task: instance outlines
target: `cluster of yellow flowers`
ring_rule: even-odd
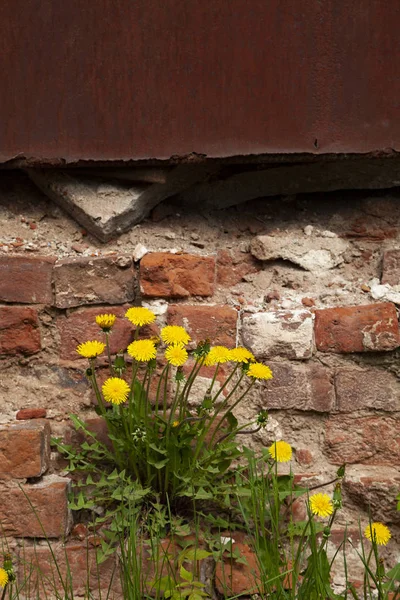
[[[272,378],[272,373],[269,367],[255,361],[254,355],[247,348],[240,347],[229,349],[223,346],[218,345],[211,348],[204,359],[204,366],[212,366],[225,363],[229,361],[240,363],[246,363],[248,367],[246,373],[250,378],[261,380],[267,380]],[[169,325],[161,329],[160,336],[166,347],[164,355],[168,363],[176,367],[182,367],[190,357],[185,347],[192,339],[183,326]],[[103,385],[102,389],[105,400],[114,404],[121,404],[127,400],[130,392],[129,386],[123,379],[116,377],[111,377]],[[138,362],[148,362],[154,360],[157,354],[157,340],[151,339],[134,340],[127,348],[128,355]],[[133,307],[128,309],[125,315],[137,328],[153,323],[157,317],[152,311],[144,307]],[[93,360],[104,352],[106,348],[106,344],[97,340],[92,340],[80,344],[77,348],[77,352],[83,357]],[[117,317],[112,314],[101,314],[96,317],[96,322],[105,333],[109,332],[115,323]]]

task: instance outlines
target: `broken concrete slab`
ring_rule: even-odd
[[[320,160],[314,163],[294,164],[267,167],[260,170],[249,170],[226,177],[207,182],[203,182],[190,189],[181,193],[179,197],[180,201],[210,210],[227,208],[252,199],[270,196],[348,189],[381,189],[399,186],[400,182],[399,160],[388,158],[355,158],[349,157],[345,160],[335,161]]]
[[[136,184],[123,183],[115,180],[110,182],[93,176],[73,175],[69,172],[56,169],[42,170],[28,168],[27,172],[32,181],[50,198],[74,218],[82,226],[101,241],[105,242],[119,235],[144,219],[155,206],[165,199],[177,193],[199,181],[208,177],[217,166],[205,165],[180,165],[166,173],[165,183],[134,182]]]
[[[281,259],[289,261],[309,271],[315,272],[333,269],[344,261],[343,255],[349,246],[349,243],[337,237],[332,238],[328,237],[311,237],[306,235],[302,238],[295,237],[289,233],[278,236],[270,236],[266,235],[258,236],[251,243],[250,251],[255,258],[265,261]]]

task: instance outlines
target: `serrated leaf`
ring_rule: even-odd
[[[188,582],[192,582],[193,580],[193,574],[188,571],[182,566],[180,568],[180,577],[186,581]]]

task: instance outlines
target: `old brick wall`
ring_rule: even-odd
[[[105,247],[81,232],[68,217],[47,207],[41,220],[36,215],[37,206],[45,206],[44,198],[25,206],[20,195],[18,209],[5,200],[0,243],[0,339],[1,368],[0,389],[1,420],[0,431],[0,517],[10,545],[22,553],[21,538],[41,538],[45,534],[30,513],[24,490],[34,504],[55,546],[71,531],[68,550],[78,566],[79,551],[87,552],[66,505],[70,480],[60,471],[58,459],[49,446],[50,435],[69,436],[69,413],[76,413],[96,424],[91,394],[83,374],[87,363],[74,352],[78,343],[99,335],[93,317],[101,312],[113,312],[122,318],[127,306],[144,304],[156,311],[158,324],[183,324],[195,340],[208,338],[225,345],[245,344],[274,371],[274,380],[258,385],[238,411],[239,419],[248,419],[262,409],[270,409],[270,426],[251,443],[268,444],[276,437],[287,440],[294,448],[293,468],[299,481],[313,486],[331,479],[342,462],[348,463],[344,489],[345,508],[339,515],[332,545],[340,543],[346,522],[357,541],[359,517],[366,524],[368,506],[374,519],[388,522],[398,543],[399,539],[395,497],[400,490],[400,397],[398,360],[400,343],[397,307],[400,303],[400,210],[397,197],[382,193],[372,198],[366,194],[270,199],[215,213],[202,214],[170,206],[156,209],[148,221]],[[113,351],[125,347],[133,337],[129,323],[121,318],[111,338]],[[305,516],[301,501],[295,505],[295,518]],[[399,552],[395,542],[386,550],[389,559]],[[136,261],[139,246],[146,246],[142,259]],[[31,552],[29,541],[24,544],[24,552]]]

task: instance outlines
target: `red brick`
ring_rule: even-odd
[[[337,403],[337,410],[344,412],[351,412],[356,410],[369,409],[373,409],[387,411],[400,411],[400,393],[399,384],[396,376],[389,372],[379,369],[370,368],[368,369],[340,368],[336,370],[335,380],[335,384]]]
[[[215,267],[215,259],[211,257],[204,257],[187,254],[157,253],[149,253],[141,260],[140,269],[141,290],[144,295],[150,297],[183,298],[191,296],[211,296],[214,291]]]
[[[400,462],[400,420],[395,418],[374,416],[365,416],[361,417],[338,415],[330,418],[326,424],[324,452],[332,464],[357,463],[376,465],[398,466]]]
[[[52,270],[56,259],[51,257],[39,257],[17,256],[4,256],[0,257],[0,301],[35,304],[39,303],[48,304],[52,304],[53,300],[52,283]]]
[[[382,274],[382,284],[399,285],[400,283],[400,249],[395,249],[386,251],[383,255]]]
[[[288,362],[268,362],[273,374],[273,378],[253,388],[250,392],[251,397],[260,409],[280,409],[287,410],[291,409],[305,411],[328,412],[334,409],[335,403],[335,396],[333,383],[330,371],[317,364],[299,365],[294,365]]]
[[[121,585],[115,557],[111,557],[101,564],[96,562],[96,549],[88,547],[86,543],[72,542],[65,544],[58,542],[43,546],[29,546],[25,544],[20,550],[19,559],[20,564],[19,575],[22,580],[25,573],[31,573],[29,580],[29,591],[36,598],[38,592],[41,597],[64,597],[64,591],[62,583],[72,582],[71,596],[87,597],[87,584],[93,594],[90,598],[98,598],[99,592],[102,598],[108,597],[114,598],[121,593]],[[107,592],[111,584],[110,596]]]
[[[296,461],[302,466],[309,466],[313,464],[314,462],[314,457],[311,451],[305,448],[298,448],[295,453]]]
[[[379,467],[363,467],[361,471],[358,467],[348,467],[345,478],[343,482],[343,488],[347,495],[356,506],[364,510],[368,514],[369,511],[373,520],[400,524],[400,512],[396,510],[397,503],[396,498],[399,492],[400,486],[400,474],[398,468],[395,467],[391,469],[387,467],[383,470]]]
[[[41,419],[46,418],[47,413],[46,409],[40,408],[27,408],[25,409],[21,409],[17,412],[16,417],[17,420],[24,420]]]
[[[223,286],[230,287],[234,286],[243,280],[243,276],[258,272],[261,269],[260,262],[255,259],[250,253],[243,253],[239,251],[228,250],[224,249],[219,251],[217,255],[217,283]]]
[[[388,351],[397,348],[400,344],[399,329],[395,305],[391,303],[381,303],[362,306],[355,306],[315,310],[315,338],[317,349],[324,352],[338,352],[342,353],[372,351]]]
[[[68,308],[82,305],[101,304],[122,304],[133,301],[135,295],[134,291],[135,275],[132,258],[120,255],[95,258],[87,257],[80,257],[58,260],[54,268],[55,304],[58,308]]]
[[[70,480],[53,475],[42,477],[41,482],[34,484],[26,484],[19,487],[14,484],[3,485],[0,497],[0,521],[5,534],[16,537],[30,538],[34,537],[41,538],[45,537],[56,538],[67,534],[70,527],[70,515],[67,504],[67,495]],[[35,513],[27,498],[27,496],[35,509]]]
[[[225,306],[183,305],[169,305],[167,315],[168,324],[173,325],[180,325],[185,327],[189,333],[195,345],[202,340],[209,339],[212,345],[225,345],[233,348],[236,344],[238,314],[235,309]]]
[[[97,339],[101,341],[105,339],[103,333],[95,321],[95,317],[100,314],[109,313],[115,314],[117,319],[109,336],[111,353],[113,354],[121,350],[125,350],[133,338],[133,328],[131,323],[124,317],[125,313],[129,306],[105,306],[93,308],[83,308],[59,317],[57,320],[57,326],[60,337],[60,358],[66,360],[75,359],[79,360],[80,358],[76,351],[77,346],[81,343],[87,340]]]
[[[0,479],[38,477],[42,475],[47,469],[49,465],[50,447],[50,425],[44,421],[31,423],[31,422],[6,425],[0,425]]]
[[[256,555],[249,544],[245,534],[241,532],[236,531],[232,533],[226,532],[220,535],[224,537],[229,537],[235,541],[231,544],[232,552],[237,548],[241,555],[247,562],[247,564],[238,563],[234,558],[226,558],[222,561],[218,561],[216,565],[215,581],[217,590],[222,596],[252,595],[255,591],[260,583],[260,572]]]
[[[33,354],[41,350],[41,341],[39,327],[38,314],[36,309],[28,307],[6,306],[0,307],[0,354],[12,355],[19,354]]]
[[[355,220],[350,224],[349,228],[345,234],[345,237],[352,238],[361,238],[372,241],[377,241],[394,238],[397,236],[397,227],[389,227],[386,225],[380,225],[377,221],[376,217],[372,216],[367,217],[361,217]]]

